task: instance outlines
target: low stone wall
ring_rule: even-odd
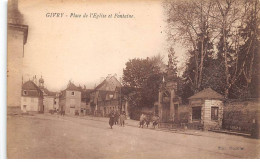
[[[258,136],[259,134],[259,129],[260,109],[260,105],[258,100],[253,100],[243,101],[231,100],[227,102],[226,102],[224,106],[224,110],[222,128],[224,129],[252,134],[254,136]]]

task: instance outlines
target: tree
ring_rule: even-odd
[[[220,42],[219,51],[221,51],[224,62],[225,68],[224,75],[225,73],[225,85],[226,83],[225,92],[225,98],[227,99],[229,96],[229,91],[231,87],[235,82],[240,74],[237,69],[238,64],[236,63],[234,66],[234,60],[232,59],[236,59],[239,44],[238,40],[237,25],[241,16],[239,10],[240,5],[238,1],[233,0],[229,0],[223,1],[216,0],[216,10],[214,18],[216,19],[217,24],[219,24],[219,29],[221,37]]]
[[[166,8],[168,16],[169,36],[169,40],[174,42],[177,41],[183,43],[187,48],[187,52],[189,59],[182,77],[183,87],[182,91],[185,97],[205,88],[210,87],[214,89],[220,93],[224,94],[225,98],[240,98],[254,96],[258,96],[258,90],[256,90],[258,86],[259,69],[259,11],[260,9],[258,0],[215,0],[207,1],[203,0],[195,1],[190,1],[183,0],[179,1],[171,1],[167,3]]]
[[[258,88],[259,79],[258,81],[259,75],[259,47],[259,24],[260,26],[259,14],[260,8],[258,0],[245,0],[243,5],[244,5],[243,17],[241,22],[241,26],[239,28],[239,35],[242,43],[239,47],[238,57],[237,61],[241,72],[242,73],[237,80],[236,84],[232,88],[232,92],[233,90],[235,95],[236,93],[238,98],[258,97]]]
[[[132,98],[131,102],[129,102],[130,106],[135,107],[152,107],[155,101],[157,101],[158,97],[159,90],[159,86],[162,79],[162,67],[164,66],[162,60],[160,56],[145,59],[141,59],[137,58],[129,60],[126,64],[126,66],[123,71],[123,85],[127,87],[131,87],[136,89],[135,90],[131,95],[130,99]]]
[[[154,68],[152,64],[150,63],[148,57],[147,59],[143,59],[136,58],[129,60],[126,64],[126,68],[123,69],[123,84],[126,86],[137,88],[142,88],[143,86],[143,85],[149,76],[150,75],[154,72]]]
[[[196,92],[202,89],[202,84],[205,60],[211,51],[212,49],[212,41],[211,35],[213,35],[214,30],[214,26],[211,26],[211,22],[212,20],[209,16],[209,12],[211,12],[213,4],[211,1],[206,1],[202,0],[198,1],[188,1],[182,0],[184,1],[171,1],[167,2],[165,7],[167,11],[168,18],[169,34],[169,40],[180,42],[186,45],[189,50],[188,54],[189,54],[192,62],[191,64],[193,67],[192,71],[190,71],[191,75],[187,75],[192,91]]]
[[[255,57],[257,57],[258,52],[259,20],[258,15],[259,9],[259,5],[257,0],[246,0],[242,1],[230,0],[222,1],[216,0],[217,8],[216,6],[215,18],[219,25],[220,36],[218,50],[221,55],[225,68],[224,75],[225,73],[225,98],[234,97],[242,98],[241,97],[241,94],[245,93],[248,94],[249,89],[253,76],[257,75],[257,71],[254,71],[254,67],[257,68]],[[257,87],[257,84],[252,85]],[[243,95],[242,96],[247,97]]]

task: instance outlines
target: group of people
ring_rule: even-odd
[[[113,126],[113,125],[117,125],[118,123],[119,122],[121,126],[124,126],[125,125],[126,115],[125,111],[124,111],[120,113],[117,111],[116,112],[112,111],[109,116],[109,123],[111,130]]]
[[[151,121],[154,129],[157,125],[158,127],[159,121],[159,116],[157,115],[149,115],[141,114],[140,118],[139,127],[139,128],[141,127],[143,128],[144,124],[145,125],[148,127],[150,123]]]
[[[124,111],[120,113],[117,111],[112,111],[109,115],[109,123],[111,130],[114,124],[115,125],[120,124],[120,126],[124,126],[125,124],[126,117],[126,113]],[[142,129],[145,124],[147,128],[152,121],[153,128],[154,128],[159,125],[159,116],[154,114],[155,115],[149,115],[141,114],[140,118],[139,127],[139,128],[142,127]]]

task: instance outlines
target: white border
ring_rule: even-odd
[[[0,3],[0,13],[1,17],[0,22],[0,36],[1,34],[0,41],[0,54],[0,93],[0,130],[0,159],[5,159],[6,157],[6,87],[7,73],[6,75],[7,69],[7,22],[7,0],[1,0]]]

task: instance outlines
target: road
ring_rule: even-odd
[[[14,158],[43,159],[47,158],[72,159],[85,158],[89,159],[118,158],[151,158],[155,159],[162,158],[184,158],[188,159],[193,158],[260,158],[259,152],[260,148],[260,140],[246,138],[244,137],[218,134],[214,137],[204,136],[198,136],[167,132],[144,128],[140,128],[133,126],[129,126],[121,127],[116,125],[111,130],[107,122],[68,117],[54,116],[37,114],[32,116],[28,115],[7,115],[7,158]]]

